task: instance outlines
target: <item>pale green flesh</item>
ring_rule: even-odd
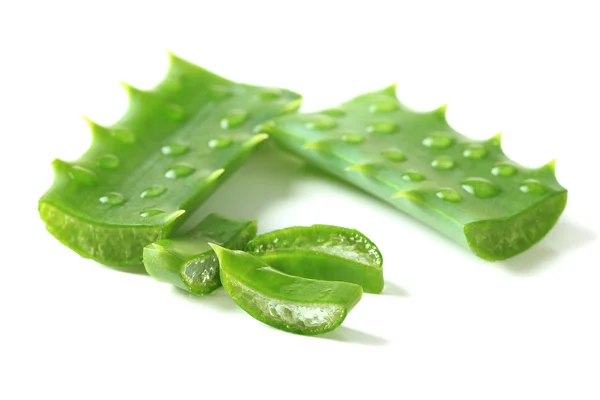
[[[256,234],[256,221],[242,220],[216,214],[210,214],[195,227],[184,234],[173,238],[161,240],[145,247],[143,253],[143,259],[146,270],[151,276],[160,281],[166,282],[197,295],[202,295],[210,293],[221,286],[219,274],[219,265],[215,252],[209,247],[209,242],[218,244],[230,249],[243,249]]]
[[[355,306],[362,296],[361,286],[344,282],[329,282],[292,276],[273,269],[256,257],[241,251],[231,251],[218,246],[212,246],[219,258],[223,286],[236,303],[254,318],[279,329],[299,334],[312,335],[326,332],[334,329],[341,324],[350,310]]]

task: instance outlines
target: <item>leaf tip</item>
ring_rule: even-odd
[[[553,175],[555,175],[556,165],[556,159],[552,159],[552,160],[545,164],[540,168],[541,170],[549,172]]]
[[[123,88],[129,97],[132,97],[140,95],[143,91],[133,86],[128,83],[123,81],[118,81],[119,85]]]
[[[397,81],[396,81],[384,88],[382,91],[384,93],[394,97],[395,98],[397,98]]]
[[[70,163],[58,158],[55,158],[51,163],[51,165],[53,169],[56,174],[61,173],[67,172],[71,166]]]
[[[214,243],[208,242],[208,244],[212,249],[215,253],[219,259],[227,252],[227,249],[218,245]]]
[[[442,121],[446,122],[446,115],[447,111],[448,103],[444,103],[433,111],[434,115],[438,116]]]
[[[501,132],[496,134],[490,138],[486,140],[486,144],[487,143],[492,146],[496,147],[502,151],[502,137],[503,133]]]

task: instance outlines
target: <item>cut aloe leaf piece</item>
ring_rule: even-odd
[[[365,236],[357,230],[328,225],[313,225],[292,227],[274,231],[258,236],[248,243],[246,250],[259,258],[273,268],[290,275],[319,280],[338,281],[343,281],[357,284],[362,286],[364,292],[371,293],[381,293],[384,285],[382,264],[383,259],[376,245]]]
[[[256,235],[257,227],[256,221],[234,219],[227,216],[216,214],[210,214],[195,227],[185,234],[169,239],[164,239],[145,247],[143,253],[143,260],[147,273],[159,281],[166,282],[197,295],[202,295],[210,293],[221,286],[218,259],[208,243],[212,242],[230,249],[244,249],[248,242]]]
[[[253,127],[269,118],[295,110],[300,105],[300,96],[287,90],[251,86],[235,83],[172,55],[167,76],[153,91],[143,91],[127,87],[130,97],[130,107],[122,119],[112,126],[106,127],[90,122],[93,138],[92,146],[75,162],[54,161],[55,182],[39,201],[39,211],[48,231],[64,244],[83,256],[108,265],[124,266],[141,264],[143,246],[166,237],[249,156],[253,148],[268,136],[253,133]]]
[[[567,191],[556,180],[553,161],[538,169],[526,168],[508,159],[501,150],[500,134],[484,141],[474,141],[460,134],[449,126],[445,118],[445,106],[430,112],[415,112],[397,101],[394,85],[379,91],[362,95],[337,107],[334,114],[329,110],[314,113],[283,116],[265,124],[259,129],[270,134],[277,144],[312,164],[374,195],[442,232],[486,260],[503,260],[524,251],[540,240],[554,225],[566,205]]]
[[[266,324],[285,331],[307,335],[314,335],[330,331],[339,326],[353,307],[357,304],[363,294],[360,286],[353,283],[324,281],[302,278],[286,274],[271,267],[258,258],[246,252],[230,250],[211,244],[219,259],[221,279],[224,288],[232,298],[242,309],[255,318]]]

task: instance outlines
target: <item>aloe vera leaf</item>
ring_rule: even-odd
[[[259,258],[271,267],[290,275],[319,280],[338,281],[343,281],[357,284],[362,286],[364,293],[381,293],[384,285],[382,264],[383,259],[379,250],[375,244],[359,231],[352,229],[328,225],[312,225],[291,227],[270,232],[258,236],[248,243],[246,250]]]
[[[283,116],[264,124],[261,129],[271,135],[278,145],[310,163],[372,194],[429,225],[470,249],[478,256],[490,261],[506,259],[527,249],[537,242],[552,228],[566,205],[567,191],[556,180],[553,161],[537,169],[527,168],[508,159],[502,151],[500,134],[482,142],[472,140],[460,134],[449,126],[445,117],[445,106],[430,112],[415,112],[397,101],[394,85],[381,90],[359,96],[336,108],[314,113]]]
[[[352,283],[315,280],[289,275],[275,269],[249,253],[226,249],[217,245],[211,244],[219,260],[221,279],[224,288],[236,303],[245,311],[259,321],[281,330],[306,335],[315,335],[333,330],[340,325],[362,296],[362,290],[360,286]]]
[[[159,281],[166,282],[197,295],[202,295],[210,293],[221,286],[218,260],[214,252],[207,243],[212,242],[229,249],[240,250],[244,249],[248,242],[255,237],[257,230],[257,225],[256,221],[236,219],[226,216],[217,214],[209,214],[196,226],[184,234],[168,239],[160,240],[145,247],[143,253],[143,261],[148,274]]]
[[[253,129],[257,124],[277,115],[295,110],[300,104],[300,96],[289,91],[235,83],[172,55],[169,70],[165,78],[153,91],[143,91],[128,87],[130,106],[123,118],[112,126],[106,127],[90,122],[93,138],[92,146],[75,162],[54,161],[55,181],[39,202],[39,213],[48,231],[64,244],[81,255],[109,265],[124,266],[141,264],[143,246],[166,237],[249,156],[253,148],[268,136],[261,134],[252,134]]]

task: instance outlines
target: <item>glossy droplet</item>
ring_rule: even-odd
[[[112,136],[119,141],[123,143],[130,144],[135,142],[135,135],[130,130],[124,129],[114,129],[110,131],[111,136]]]
[[[423,139],[422,143],[425,147],[439,149],[447,148],[453,144],[454,140],[450,137],[442,133],[435,133]]]
[[[109,192],[99,198],[100,203],[110,205],[118,205],[123,204],[125,200],[123,195],[117,192]]]
[[[534,179],[528,179],[524,181],[520,186],[520,190],[525,193],[540,195],[544,194],[548,192],[548,188],[543,184],[539,181]]]
[[[493,184],[489,181],[483,178],[470,178],[462,182],[462,188],[467,192],[479,198],[487,198],[495,196],[501,191]]]
[[[153,185],[144,190],[140,195],[141,198],[154,198],[159,196],[165,193],[168,190],[164,187],[159,185]]]
[[[273,88],[265,88],[260,91],[259,96],[262,100],[274,100],[280,98],[283,92],[279,89]]]
[[[398,126],[396,123],[389,121],[378,121],[372,123],[366,127],[367,132],[371,133],[386,134],[393,133],[398,130]]]
[[[183,108],[175,104],[170,104],[166,106],[165,110],[165,114],[167,118],[173,121],[180,121],[184,118],[185,114],[185,112]]]
[[[328,116],[324,115],[315,115],[310,118],[310,120],[305,123],[305,127],[309,129],[316,130],[326,130],[336,128],[337,124],[336,120]]]
[[[86,168],[76,165],[70,167],[68,174],[70,178],[75,182],[79,184],[90,186],[97,184],[98,179],[96,173]]]
[[[172,143],[161,147],[161,150],[162,154],[167,155],[175,156],[182,155],[188,152],[190,147],[186,145],[181,143]]]
[[[403,162],[407,160],[407,158],[404,153],[399,150],[395,149],[382,150],[381,155],[390,161],[395,162]]]
[[[216,139],[212,139],[208,142],[208,146],[211,148],[224,148],[228,147],[232,144],[232,140],[228,138],[214,138]]]
[[[399,108],[397,101],[390,99],[382,99],[375,102],[369,106],[368,111],[375,114],[392,112]]]
[[[213,99],[221,100],[224,99],[231,97],[233,94],[233,90],[231,87],[224,85],[213,85],[210,90],[210,94]]]
[[[363,135],[356,133],[346,133],[342,135],[342,140],[347,143],[356,144],[362,143],[365,139]]]
[[[118,167],[120,163],[120,162],[119,158],[114,155],[110,154],[106,154],[104,155],[103,155],[98,158],[96,163],[98,167],[105,169],[114,169]]]
[[[501,163],[497,164],[492,168],[491,173],[496,176],[500,176],[504,177],[513,175],[517,172],[517,168],[511,164],[507,163]]]
[[[431,162],[431,166],[439,170],[447,170],[452,169],[455,165],[453,159],[448,156],[440,156],[436,158]]]
[[[221,128],[226,129],[231,129],[239,126],[245,122],[248,118],[248,111],[241,109],[232,109],[221,119],[220,124]]]
[[[146,218],[144,217],[149,217],[157,215],[164,213],[165,212],[159,209],[148,209],[141,212],[140,211],[140,216]]]
[[[463,152],[463,156],[468,159],[481,159],[487,155],[487,150],[481,145],[477,145],[473,144],[475,145],[469,145]]]
[[[425,180],[425,176],[417,172],[407,172],[402,175],[402,179],[413,182],[420,182],[424,180]]]
[[[176,164],[172,166],[166,171],[165,176],[168,179],[175,179],[187,177],[195,172],[195,168],[189,165],[190,164],[180,163],[181,164]]]
[[[344,110],[337,108],[333,108],[320,112],[323,114],[333,117],[342,117],[346,115],[346,113]]]
[[[449,188],[443,188],[436,192],[436,196],[441,199],[445,201],[452,202],[460,202],[462,199],[460,195],[454,190]]]

